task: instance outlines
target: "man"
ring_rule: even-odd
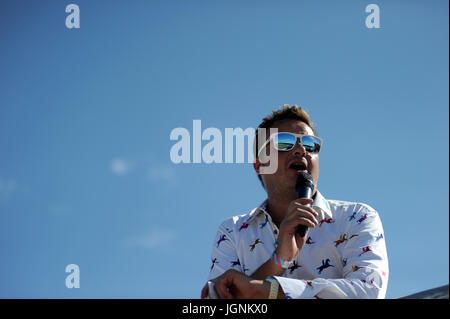
[[[297,106],[284,105],[283,109],[274,111],[262,121],[258,128],[276,128],[278,133],[271,135],[256,153],[254,168],[267,194],[267,199],[248,214],[230,218],[222,223],[216,235],[212,253],[212,262],[208,279],[214,283],[215,291],[219,298],[385,298],[388,279],[388,262],[382,225],[377,211],[365,204],[326,199],[317,189],[319,174],[319,152],[322,144],[306,111]],[[312,199],[297,199],[295,187],[297,178],[302,171],[311,174],[315,186]],[[276,171],[271,174],[262,174],[266,162],[261,160],[268,151],[276,152],[278,163]],[[295,231],[300,224],[309,227],[303,238]],[[207,284],[201,294],[202,299],[210,296]],[[261,145],[256,131],[256,145]]]

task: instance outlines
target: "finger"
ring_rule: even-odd
[[[309,219],[315,226],[318,225],[318,221],[315,215],[314,215],[309,211],[299,207],[298,207],[287,217],[286,221],[290,223],[296,221],[298,217],[303,217]]]
[[[307,218],[303,217],[297,217],[296,220],[296,226],[301,225],[302,225],[313,228],[317,225],[311,221]]]
[[[298,198],[296,202],[301,204],[304,205],[312,204],[313,203],[313,199],[307,198]]]
[[[229,285],[230,286],[228,276],[227,276],[223,278],[222,278],[215,283],[215,288],[216,292],[220,299],[232,299],[232,295],[231,294],[228,290]]]
[[[310,212],[310,211],[299,208],[297,208],[297,214],[295,215],[299,216],[304,217],[308,219],[316,225],[318,225],[318,221],[316,217],[318,217]]]
[[[304,205],[304,204],[296,202],[294,202],[294,203],[297,208],[301,208],[306,210],[310,212],[315,216],[318,216],[318,214],[312,207]]]

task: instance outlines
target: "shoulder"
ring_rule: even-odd
[[[377,211],[371,206],[365,203],[348,201],[338,200],[328,200],[329,206],[332,213],[336,220],[341,220],[342,222],[354,224],[360,224],[365,221],[370,221],[379,220],[379,215]]]
[[[382,226],[379,214],[373,207],[365,203],[337,200],[328,200],[333,215],[345,229],[349,230],[361,229],[359,230],[368,229],[382,229]]]
[[[374,208],[367,204],[359,202],[346,201],[329,199],[330,200],[327,200],[333,213],[344,214],[342,213],[365,212],[372,212],[377,213],[377,212]]]

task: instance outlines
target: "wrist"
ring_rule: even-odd
[[[250,298],[253,299],[267,299],[269,295],[271,286],[270,282],[266,280],[253,280],[249,282],[253,285],[254,289],[252,294]]]
[[[284,260],[293,260],[295,257],[296,255],[290,250],[285,248],[288,247],[288,246],[280,244],[276,247],[275,251],[277,255],[278,256]]]
[[[274,250],[273,255],[272,253],[271,261],[277,266],[282,269],[283,269],[283,272],[287,269],[292,266],[294,262],[293,258],[289,260],[285,259],[284,259],[278,255],[277,250]]]
[[[266,282],[266,290],[265,297],[263,298],[274,299],[285,299],[285,296],[283,291],[278,281],[273,277],[268,277],[265,282]]]

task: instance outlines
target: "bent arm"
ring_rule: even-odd
[[[388,261],[383,229],[382,225],[377,212],[373,210],[367,211],[368,217],[364,222],[358,223],[354,223],[347,229],[348,233],[355,234],[359,234],[348,241],[342,248],[342,258],[346,260],[346,264],[343,270],[343,278],[333,279],[317,278],[310,281],[275,276],[283,290],[287,298],[332,298],[336,299],[345,298],[364,298],[379,299],[384,298],[386,293],[388,280]]]

